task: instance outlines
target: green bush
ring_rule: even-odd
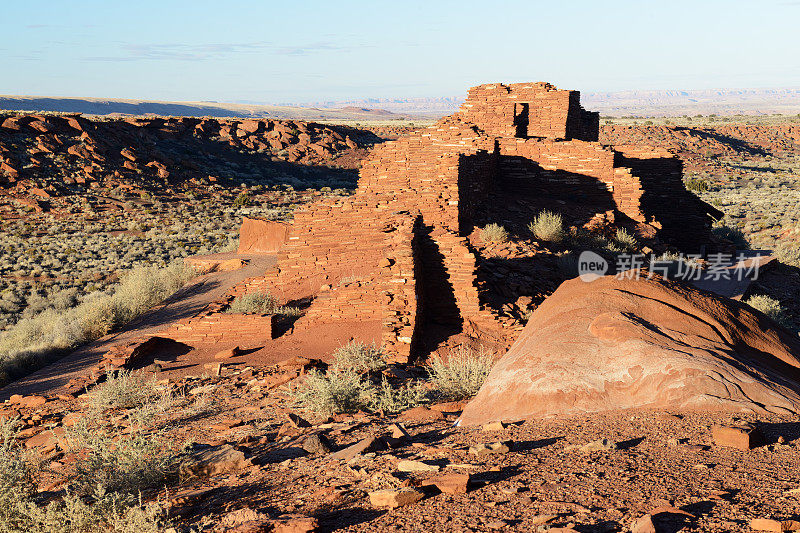
[[[785,265],[797,267],[800,267],[800,245],[795,244],[793,245],[781,245],[777,247],[774,253],[779,262]]]
[[[236,208],[246,207],[251,205],[251,197],[246,191],[242,191],[236,198],[233,203],[233,207]]]
[[[504,227],[495,223],[492,223],[485,226],[480,232],[481,238],[485,243],[502,243],[508,241],[508,233]]]
[[[738,229],[722,224],[712,227],[712,234],[716,236],[731,241],[739,250],[745,250],[750,248],[750,244],[742,231]]]
[[[698,192],[704,192],[709,190],[710,186],[708,181],[700,178],[688,178],[685,182],[686,189],[691,191]],[[713,152],[706,156],[713,156]]]
[[[144,504],[139,497],[132,496],[129,489],[122,493],[106,491],[101,485],[92,487],[88,494],[88,502],[73,490],[68,490],[63,498],[53,500],[45,504],[36,499],[36,488],[40,479],[41,469],[26,454],[14,438],[19,424],[16,420],[0,419],[0,533],[19,533],[35,531],[41,533],[81,533],[101,530],[122,533],[156,533],[168,525],[164,509],[156,502]],[[117,443],[108,439],[104,445],[106,449],[113,450]],[[96,464],[99,470],[104,471],[106,464]],[[128,479],[122,478],[117,483],[125,483]]]
[[[623,228],[619,228],[616,233],[613,239],[613,242],[616,247],[622,251],[631,252],[635,251],[638,247],[638,243],[635,237],[628,232]]]
[[[439,398],[449,400],[461,400],[470,398],[476,394],[488,375],[494,363],[493,355],[482,350],[477,354],[470,350],[461,347],[450,354],[446,362],[438,356],[434,356],[428,367],[428,371],[436,394]]]
[[[154,376],[150,377],[142,372],[131,372],[126,369],[108,373],[106,381],[93,388],[86,396],[86,400],[91,410],[96,412],[111,408],[131,409],[144,406],[160,395]]]
[[[80,495],[89,495],[99,490],[105,493],[114,493],[136,495],[139,491],[161,485],[176,478],[178,470],[178,457],[170,448],[169,444],[157,435],[145,434],[139,432],[118,436],[106,435],[104,431],[90,425],[83,419],[66,433],[66,437],[72,449],[78,453],[79,458],[75,464],[71,484]]]
[[[140,315],[162,301],[177,290],[196,274],[181,261],[162,268],[147,266],[136,268],[124,275],[120,283],[108,291],[89,294],[78,306],[62,311],[51,307],[32,317],[23,319],[9,330],[0,335],[0,385],[6,383],[12,375],[35,369],[54,357],[100,337]]]
[[[567,252],[556,256],[556,265],[558,269],[568,280],[579,276],[579,256],[572,252]]]
[[[225,311],[226,313],[249,314],[272,314],[290,316],[299,316],[303,313],[299,308],[295,307],[283,306],[278,305],[278,300],[267,292],[259,292],[255,293],[249,293],[236,297]]]
[[[790,323],[785,314],[785,310],[778,300],[765,295],[753,295],[743,302],[744,303],[768,316],[776,322],[786,327],[790,326]]]
[[[323,416],[327,416],[338,413],[353,412],[369,406],[371,402],[370,384],[362,379],[361,374],[353,370],[330,369],[326,374],[315,370],[310,371],[303,382],[292,394],[294,400],[298,406]]]
[[[256,292],[237,296],[231,303],[226,312],[229,313],[241,313],[248,314],[252,313],[259,314],[273,314],[278,307],[278,303],[277,299],[268,293],[264,292]]]
[[[357,372],[362,372],[378,370],[386,366],[383,356],[382,350],[374,344],[366,345],[357,341],[352,341],[347,344],[337,349],[334,353],[332,366],[337,369],[350,370]]]
[[[563,219],[561,215],[547,210],[542,210],[528,226],[529,230],[537,239],[548,242],[559,242],[563,239],[565,234],[563,224]]]
[[[427,391],[418,384],[414,383],[395,388],[383,377],[379,386],[371,390],[369,404],[370,409],[374,411],[382,411],[385,413],[396,413],[425,403],[427,396]]]

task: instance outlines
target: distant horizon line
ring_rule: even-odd
[[[326,99],[295,101],[274,101],[239,99],[219,100],[193,99],[167,99],[140,97],[47,95],[43,94],[20,94],[0,93],[0,98],[19,99],[60,99],[139,102],[156,103],[228,104],[239,105],[256,105],[282,107],[307,107],[311,105],[322,105],[364,103],[394,103],[433,100],[449,100],[464,99],[466,95],[466,89],[463,95],[448,95],[405,97],[401,96],[385,97],[363,97],[344,99]],[[796,86],[748,87],[722,87],[703,89],[649,89],[601,90],[562,89],[579,91],[582,96],[604,96],[634,94],[673,94],[677,96],[681,93],[689,94],[721,92],[726,93],[743,91],[754,92],[781,91],[800,91],[800,85]]]

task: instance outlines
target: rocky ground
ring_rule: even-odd
[[[147,364],[143,375],[158,381],[159,394],[142,405],[98,407],[90,389],[59,390],[40,396],[14,397],[0,407],[0,418],[18,418],[24,425],[14,442],[43,460],[36,502],[55,501],[72,489],[86,452],[69,441],[81,427],[104,437],[112,448],[137,435],[168,450],[176,475],[142,491],[143,502],[157,502],[177,530],[303,531],[312,526],[321,530],[438,531],[746,531],[794,526],[752,520],[788,520],[800,518],[797,452],[800,425],[794,417],[665,412],[632,412],[509,423],[503,427],[471,428],[456,426],[463,403],[432,403],[402,412],[361,412],[323,417],[299,408],[291,397],[311,361],[259,366],[241,356],[207,368]],[[94,292],[113,287],[121,272],[143,263],[165,264],[182,257],[226,249],[244,215],[290,220],[295,207],[323,196],[350,194],[359,162],[370,144],[404,133],[401,126],[364,129],[272,121],[199,121],[172,119],[77,121],[76,117],[37,115],[6,123],[13,116],[3,115],[0,140],[5,180],[0,196],[3,235],[0,244],[0,318],[7,327],[50,306],[69,307]],[[702,123],[603,125],[602,142],[655,144],[676,150],[685,161],[689,186],[726,212],[729,223],[760,246],[792,244],[799,215],[794,204],[799,135],[797,123]],[[507,215],[508,240],[492,242],[478,231],[469,238],[479,255],[479,282],[490,304],[522,327],[529,315],[570,273],[570,244],[542,245],[525,236],[527,214],[546,206],[517,206],[506,197],[497,197]],[[755,282],[750,291],[776,297],[794,324],[800,324],[800,253]],[[742,450],[712,434],[713,425],[746,425],[757,428]],[[393,367],[385,371],[395,384],[428,379],[424,367]],[[601,243],[610,254],[623,248],[611,238]],[[198,160],[198,169],[180,162]]]
[[[101,411],[100,432],[148,435],[183,445],[183,476],[165,489],[145,492],[146,498],[162,502],[178,529],[261,531],[285,521],[300,529],[301,524],[315,524],[323,531],[485,531],[489,530],[602,532],[609,531],[654,531],[751,531],[752,519],[788,520],[800,515],[800,480],[797,449],[800,427],[795,417],[656,412],[629,412],[560,419],[551,419],[472,428],[454,426],[463,404],[453,402],[416,408],[391,416],[363,413],[322,418],[295,411],[273,369],[232,365],[219,376],[170,379],[168,370],[156,375],[173,399],[145,424],[137,423],[137,409],[114,408]],[[25,424],[21,444],[44,455],[51,471],[40,488],[56,494],[66,486],[76,454],[64,450],[65,429],[87,422],[91,412],[86,395],[74,399],[65,395],[45,401],[39,397],[13,398],[0,412],[1,416],[21,416]],[[714,425],[740,425],[753,422],[761,435],[751,450],[725,446],[736,443],[711,434]]]

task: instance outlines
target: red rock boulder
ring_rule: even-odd
[[[800,409],[800,340],[746,305],[662,279],[622,280],[609,275],[589,283],[576,279],[565,282],[534,312],[520,337],[505,356],[497,362],[476,397],[464,408],[461,424],[474,425],[499,420],[519,420],[554,415],[565,415],[633,408],[746,411],[761,413],[797,413]]]

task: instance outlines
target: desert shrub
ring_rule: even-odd
[[[122,497],[115,493],[107,494],[99,493],[92,495],[92,503],[87,503],[78,495],[68,492],[63,499],[54,501],[43,507],[28,502],[24,522],[24,529],[3,529],[0,524],[0,531],[52,533],[80,533],[100,530],[121,533],[156,533],[164,530],[168,523],[165,509],[157,502],[144,503],[140,500]]]
[[[175,478],[178,470],[178,457],[166,441],[157,434],[145,434],[138,432],[120,436],[108,435],[103,431],[92,426],[83,419],[66,432],[66,438],[73,450],[79,452],[70,481],[73,489],[82,495],[90,495],[98,490],[108,493],[134,495],[143,490],[161,485]]]
[[[386,413],[396,413],[422,404],[427,401],[428,391],[417,383],[405,384],[397,388],[393,387],[384,377],[379,385],[373,388],[370,395],[369,407],[374,411],[382,411]]]
[[[165,267],[147,266],[134,269],[125,274],[113,294],[112,304],[114,311],[115,321],[114,328],[136,317],[162,301],[179,289],[195,275],[195,271],[180,261],[176,261]]]
[[[438,397],[449,400],[460,400],[470,398],[476,394],[488,375],[494,362],[492,354],[482,350],[476,354],[463,346],[450,353],[446,362],[438,356],[434,356],[428,367],[428,371],[435,392]]]
[[[800,245],[781,245],[776,248],[774,253],[779,262],[785,265],[800,267]]]
[[[238,250],[239,246],[239,237],[231,237],[225,245],[221,247],[220,252],[234,252]]]
[[[272,314],[288,316],[298,316],[302,315],[302,310],[296,307],[284,306],[278,305],[278,300],[267,292],[259,292],[255,293],[250,293],[236,297],[225,311],[226,313],[257,314]]]
[[[118,408],[129,409],[143,406],[159,395],[154,377],[147,376],[142,372],[131,372],[126,370],[108,373],[106,381],[96,386],[87,394],[86,399],[92,411],[102,411],[109,408]]]
[[[334,352],[332,366],[337,369],[350,370],[357,372],[363,372],[377,370],[386,366],[383,356],[382,350],[374,344],[367,345],[357,341],[352,341],[347,344],[339,348]]]
[[[502,243],[508,241],[508,233],[504,227],[495,223],[487,224],[481,231],[480,234],[482,240],[487,243]]]
[[[245,313],[268,314],[273,314],[278,306],[277,299],[267,292],[255,292],[237,296],[231,303],[229,307],[226,311],[228,313]]]
[[[564,237],[563,219],[561,215],[547,210],[542,210],[528,226],[529,230],[537,239],[548,242],[560,242]]]
[[[34,316],[22,320],[0,336],[0,384],[6,382],[11,375],[34,369],[57,355],[100,337],[145,312],[174,292],[194,276],[194,271],[179,261],[166,267],[145,266],[134,269],[125,275],[113,291],[103,292],[99,291],[88,296],[77,306],[64,311],[49,308]]]
[[[666,252],[657,256],[651,256],[649,264],[649,269],[653,272],[661,275],[668,279],[691,279],[698,275],[702,270],[702,266],[695,258],[674,252]]]
[[[579,257],[574,253],[568,252],[558,255],[556,258],[556,264],[559,270],[568,280],[579,276]]]
[[[616,233],[613,239],[613,242],[619,250],[629,252],[635,251],[638,246],[637,239],[623,228],[619,228]]]
[[[382,411],[386,413],[396,413],[420,405],[426,401],[428,391],[418,384],[414,383],[404,385],[398,388],[394,388],[384,376],[379,386],[371,391],[369,403],[370,408],[374,411]]]
[[[17,419],[0,418],[0,531],[23,531],[26,523],[27,506],[36,492],[36,481],[33,469],[28,461],[22,448],[16,441],[15,437],[20,424]]]
[[[233,207],[235,208],[248,207],[251,203],[251,197],[246,191],[242,191],[236,198],[233,203]]]
[[[16,420],[0,419],[0,533],[20,533],[34,531],[44,533],[79,533],[102,530],[123,533],[155,533],[167,525],[165,510],[157,503],[142,504],[141,499],[125,493],[109,492],[100,487],[93,487],[88,502],[73,491],[67,491],[62,499],[56,499],[43,506],[36,498],[36,489],[41,471],[36,463],[27,457],[15,438],[18,425]],[[106,448],[113,449],[113,442],[106,442]]]
[[[303,383],[292,392],[293,399],[298,406],[323,416],[339,413],[356,411],[369,405],[371,400],[370,384],[362,378],[361,374],[352,370],[332,369],[325,373],[313,370],[308,373]]]
[[[600,250],[617,246],[607,240],[602,234],[592,232],[582,228],[571,228],[569,232],[565,231],[562,240],[567,241],[569,246],[579,249]]]
[[[698,192],[704,192],[709,190],[710,186],[708,181],[700,178],[688,178],[685,182],[686,189],[691,191]],[[713,153],[709,155],[713,156]]]
[[[778,300],[765,295],[753,295],[743,302],[744,303],[768,316],[776,322],[784,326],[789,326],[789,322],[787,318],[783,307]]]
[[[716,236],[730,241],[739,249],[750,249],[750,244],[742,231],[736,228],[735,228],[723,224],[719,225],[715,225],[712,229],[712,234]]]

